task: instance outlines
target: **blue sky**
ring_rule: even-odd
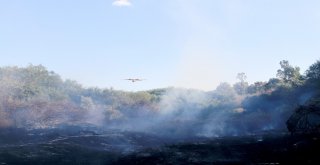
[[[289,60],[290,64],[300,67],[303,73],[311,64],[320,59],[320,1],[314,0],[186,0],[118,0],[62,0],[0,0],[0,66],[16,65],[20,66],[35,65],[41,64],[61,75],[65,79],[73,79],[87,87],[94,86],[132,91],[166,87],[171,86],[212,90],[221,82],[235,83],[238,72],[245,72],[250,83],[257,81],[266,81],[270,78],[275,76],[281,60]],[[145,82],[131,83],[122,79],[131,77],[146,78]]]

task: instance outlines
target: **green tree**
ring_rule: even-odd
[[[249,87],[248,85],[247,92],[250,94],[255,94],[260,93],[258,94],[263,93],[264,93],[266,89],[265,86],[265,85],[268,83],[264,82],[258,81],[260,82],[255,82],[255,83],[250,85]]]
[[[266,91],[270,91],[269,92],[274,90],[278,88],[278,87],[282,85],[282,83],[280,79],[274,78],[273,78],[269,79],[269,80],[264,86]]]
[[[280,63],[281,69],[278,69],[277,72],[277,77],[284,81],[284,83],[291,85],[298,86],[296,85],[301,85],[303,81],[300,73],[300,69],[299,67],[295,67],[291,66],[287,60],[282,60],[284,61],[280,61]]]
[[[307,71],[306,72],[306,78],[309,79],[314,79],[319,80],[320,78],[320,62],[318,59],[318,61],[311,65]]]

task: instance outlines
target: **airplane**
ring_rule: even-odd
[[[128,80],[134,83],[134,82],[138,81],[142,81],[146,79],[131,78],[128,79],[124,79],[124,80]]]

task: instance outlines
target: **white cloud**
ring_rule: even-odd
[[[128,0],[115,0],[112,4],[115,6],[131,6],[131,2]]]

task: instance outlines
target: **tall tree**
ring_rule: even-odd
[[[296,86],[296,85],[300,85],[302,82],[302,77],[300,73],[300,69],[299,67],[295,67],[291,66],[287,60],[282,60],[284,61],[280,61],[280,63],[281,69],[278,69],[277,72],[277,77],[284,81],[284,83]]]
[[[243,72],[239,73],[238,73],[236,78],[239,79],[239,83],[238,81],[235,85],[234,83],[234,88],[236,92],[240,95],[242,95],[246,94],[248,86],[248,82],[246,82],[247,77],[245,73]]]

